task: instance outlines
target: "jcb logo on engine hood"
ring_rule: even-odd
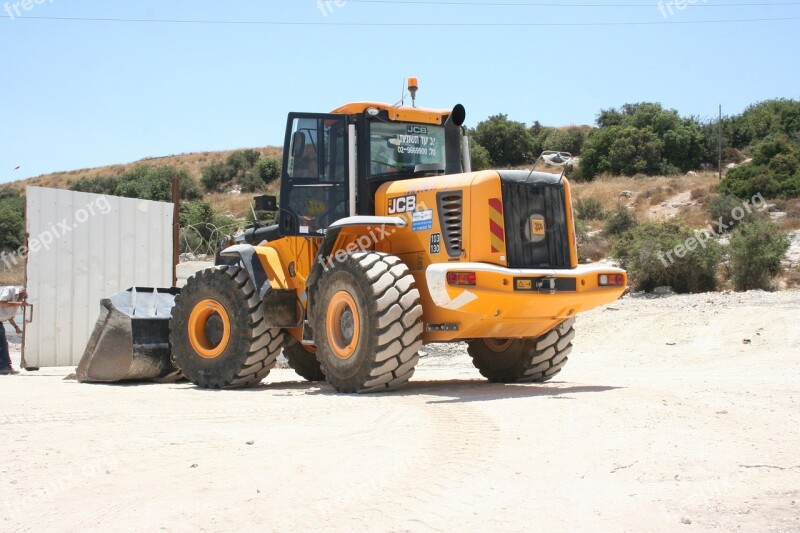
[[[409,212],[414,212],[416,209],[416,196],[411,195],[402,197],[390,198],[388,202],[388,213],[391,215]]]
[[[542,215],[534,214],[529,218],[529,241],[533,243],[539,243],[546,239],[546,224],[545,219]]]

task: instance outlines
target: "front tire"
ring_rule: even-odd
[[[549,332],[535,339],[480,339],[468,342],[468,351],[476,368],[490,381],[498,383],[527,383],[548,381],[561,371],[566,364],[572,349],[572,341],[575,335],[574,319],[569,319]]]
[[[319,282],[319,290],[314,300],[313,327],[317,356],[327,380],[337,391],[348,393],[381,392],[398,388],[410,379],[419,360],[418,352],[422,346],[421,337],[423,330],[420,296],[413,277],[406,266],[395,256],[372,252],[352,254],[342,261],[338,261],[324,273]]]
[[[170,323],[170,341],[174,363],[192,383],[200,387],[222,389],[256,386],[265,378],[275,363],[283,340],[281,329],[268,328],[265,324],[260,300],[254,285],[246,271],[237,266],[221,266],[202,271],[191,277],[175,300]]]

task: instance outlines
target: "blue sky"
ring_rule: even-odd
[[[13,0],[7,4],[14,18],[0,18],[0,183],[50,172],[126,162],[152,156],[281,144],[286,114],[291,111],[327,111],[351,100],[398,101],[404,76],[420,77],[419,105],[447,108],[460,101],[468,108],[468,126],[498,112],[527,123],[537,120],[549,125],[590,124],[600,109],[637,101],[658,101],[687,115],[712,116],[721,102],[727,115],[740,112],[750,103],[774,97],[800,98],[800,71],[796,68],[800,45],[800,20],[725,24],[680,24],[706,20],[800,17],[800,6],[713,6],[743,0],[699,1],[661,13],[655,0],[572,0],[568,3],[637,4],[641,7],[504,6],[500,3],[534,3],[514,0],[479,6],[348,1],[319,6],[317,0],[267,1],[157,0],[29,0],[27,11]],[[306,22],[314,25],[223,25],[42,20],[30,17],[52,17]],[[485,24],[534,24],[662,21],[679,24],[624,26],[489,26]],[[389,22],[471,24],[475,26],[375,26]]]

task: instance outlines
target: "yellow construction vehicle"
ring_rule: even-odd
[[[544,382],[562,370],[572,347],[576,314],[619,299],[628,281],[625,271],[609,266],[579,266],[569,184],[563,173],[570,154],[545,153],[533,170],[471,171],[469,143],[464,130],[465,111],[461,104],[446,110],[363,102],[345,105],[328,114],[290,113],[287,122],[279,207],[277,197],[257,197],[258,209],[277,212],[276,226],[255,226],[230,240],[218,255],[217,267],[196,273],[175,298],[169,319],[169,344],[172,361],[184,376],[200,387],[225,388],[257,385],[269,372],[282,350],[297,373],[308,380],[326,379],[336,390],[349,393],[392,390],[411,378],[423,344],[465,341],[475,366],[487,379],[497,382]],[[156,346],[164,347],[164,340],[154,340],[144,351]],[[416,98],[417,81],[412,78],[409,89]],[[142,376],[122,371],[126,378]]]

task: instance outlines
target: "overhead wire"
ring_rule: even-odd
[[[168,24],[201,25],[248,25],[271,26],[311,26],[366,27],[568,27],[625,26],[684,25],[697,25],[735,23],[776,22],[800,20],[800,16],[726,19],[631,21],[556,22],[439,22],[354,22],[332,21],[289,21],[243,20],[193,19],[149,19],[106,17],[76,17],[30,16],[13,17],[0,14],[0,18],[18,21],[98,22]]]

